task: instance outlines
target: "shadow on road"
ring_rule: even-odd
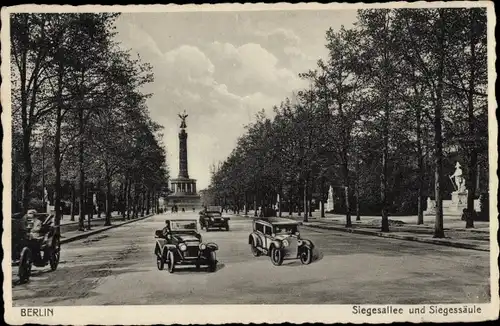
[[[300,260],[301,259],[297,259],[291,258],[293,259],[285,259],[283,266],[292,267],[303,265]],[[324,256],[323,253],[315,248],[313,250],[313,255],[311,263],[312,264],[316,263],[323,259]]]
[[[202,273],[213,274],[209,272],[208,271],[208,267],[204,266],[202,266],[198,269],[194,266],[185,266],[179,265],[181,266],[176,266],[175,269],[174,274],[184,275],[188,275],[194,273]],[[216,269],[213,273],[215,273],[224,268],[226,264],[220,263],[218,263]]]

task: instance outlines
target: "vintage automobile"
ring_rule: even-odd
[[[12,265],[18,266],[18,272],[19,282],[22,283],[28,282],[31,274],[32,266],[43,267],[50,265],[51,270],[56,270],[60,259],[60,236],[58,230],[58,226],[55,225],[55,216],[52,214],[38,213],[31,211],[25,217],[13,216],[12,222]]]
[[[212,228],[225,228],[226,231],[229,231],[229,223],[230,217],[222,217],[222,207],[218,206],[208,206],[205,210],[201,211],[199,221],[202,230],[204,227],[207,232]]]
[[[309,240],[301,238],[298,228],[300,223],[291,219],[273,217],[269,218],[263,218],[254,220],[253,225],[253,231],[249,236],[248,241],[252,254],[257,257],[262,254],[270,256],[271,261],[274,265],[279,266],[283,263],[284,259],[300,259],[302,264],[310,264],[312,260],[312,251],[314,247],[313,243]]]
[[[214,272],[217,266],[216,253],[218,246],[214,243],[206,243],[202,242],[202,237],[197,228],[197,220],[166,220],[166,227],[162,230],[156,230],[155,234],[156,242],[154,253],[157,259],[157,268],[163,271],[165,263],[170,274],[174,272],[177,265],[195,265],[198,270],[203,265],[207,266],[209,272]]]

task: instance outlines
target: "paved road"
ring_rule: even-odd
[[[420,243],[322,230],[302,228],[302,236],[311,239],[318,246],[317,260],[310,265],[304,266],[298,261],[287,261],[280,267],[273,266],[268,257],[252,257],[246,241],[251,229],[250,220],[235,216],[231,221],[231,231],[202,232],[205,241],[213,241],[219,244],[218,258],[219,262],[218,270],[213,274],[185,267],[173,274],[157,270],[153,253],[154,245],[154,230],[162,228],[165,220],[173,215],[168,214],[156,216],[120,227],[87,239],[63,245],[61,263],[57,271],[51,273],[49,269],[34,269],[32,278],[29,284],[13,286],[14,306],[73,305],[208,304],[230,303],[235,304],[281,304],[290,303],[301,304],[324,303],[347,304],[359,303],[386,304],[489,302],[489,253]],[[179,214],[185,218],[196,218],[192,213]]]

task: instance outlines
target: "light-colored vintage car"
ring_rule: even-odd
[[[203,265],[207,266],[209,272],[214,272],[217,266],[216,253],[218,246],[214,243],[203,243],[201,234],[198,232],[196,220],[166,220],[166,227],[162,230],[156,230],[155,234],[156,242],[154,253],[157,259],[157,268],[163,271],[165,263],[169,272],[174,273],[176,265],[195,265],[198,270]]]
[[[252,254],[257,257],[263,254],[269,256],[273,264],[277,266],[281,265],[285,259],[299,259],[304,264],[310,264],[312,260],[314,244],[309,240],[301,238],[298,228],[300,223],[294,220],[283,218],[272,217],[253,220],[253,231],[249,236],[248,241]]]

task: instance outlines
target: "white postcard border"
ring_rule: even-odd
[[[499,275],[497,260],[499,250],[497,238],[498,219],[490,219],[490,279],[491,303],[485,304],[392,305],[359,305],[364,308],[404,309],[404,314],[375,314],[370,316],[352,313],[355,305],[183,305],[143,306],[76,306],[37,307],[41,309],[52,309],[53,316],[39,317],[21,316],[23,307],[12,307],[12,269],[8,254],[5,254],[2,262],[5,317],[5,321],[11,324],[39,323],[46,324],[154,324],[158,323],[171,324],[276,323],[312,323],[319,322],[324,323],[341,322],[364,323],[417,322],[471,322],[497,319],[499,315],[498,279]],[[496,103],[495,90],[496,72],[495,67],[496,55],[495,51],[496,43],[494,32],[496,23],[493,1],[458,2],[402,2],[365,4],[361,3],[351,4],[334,3],[330,4],[307,3],[293,4],[286,3],[272,4],[158,5],[99,6],[95,5],[74,6],[44,5],[24,5],[2,8],[1,13],[2,24],[1,35],[2,80],[1,96],[3,111],[1,116],[4,135],[2,146],[3,150],[2,181],[4,186],[3,195],[3,216],[10,216],[11,206],[11,149],[10,64],[9,14],[16,12],[110,12],[117,11],[125,13],[142,12],[235,11],[288,10],[333,10],[369,8],[476,7],[486,7],[488,19],[489,139],[490,209],[492,216],[498,215],[497,206],[498,179],[496,175],[498,158],[497,145],[498,129],[495,117]],[[458,308],[466,306],[481,309],[481,313],[471,314],[429,314],[432,306],[444,308]],[[3,219],[2,246],[4,253],[11,253],[10,233],[11,227],[10,218]],[[408,314],[409,307],[425,307],[427,314]]]

